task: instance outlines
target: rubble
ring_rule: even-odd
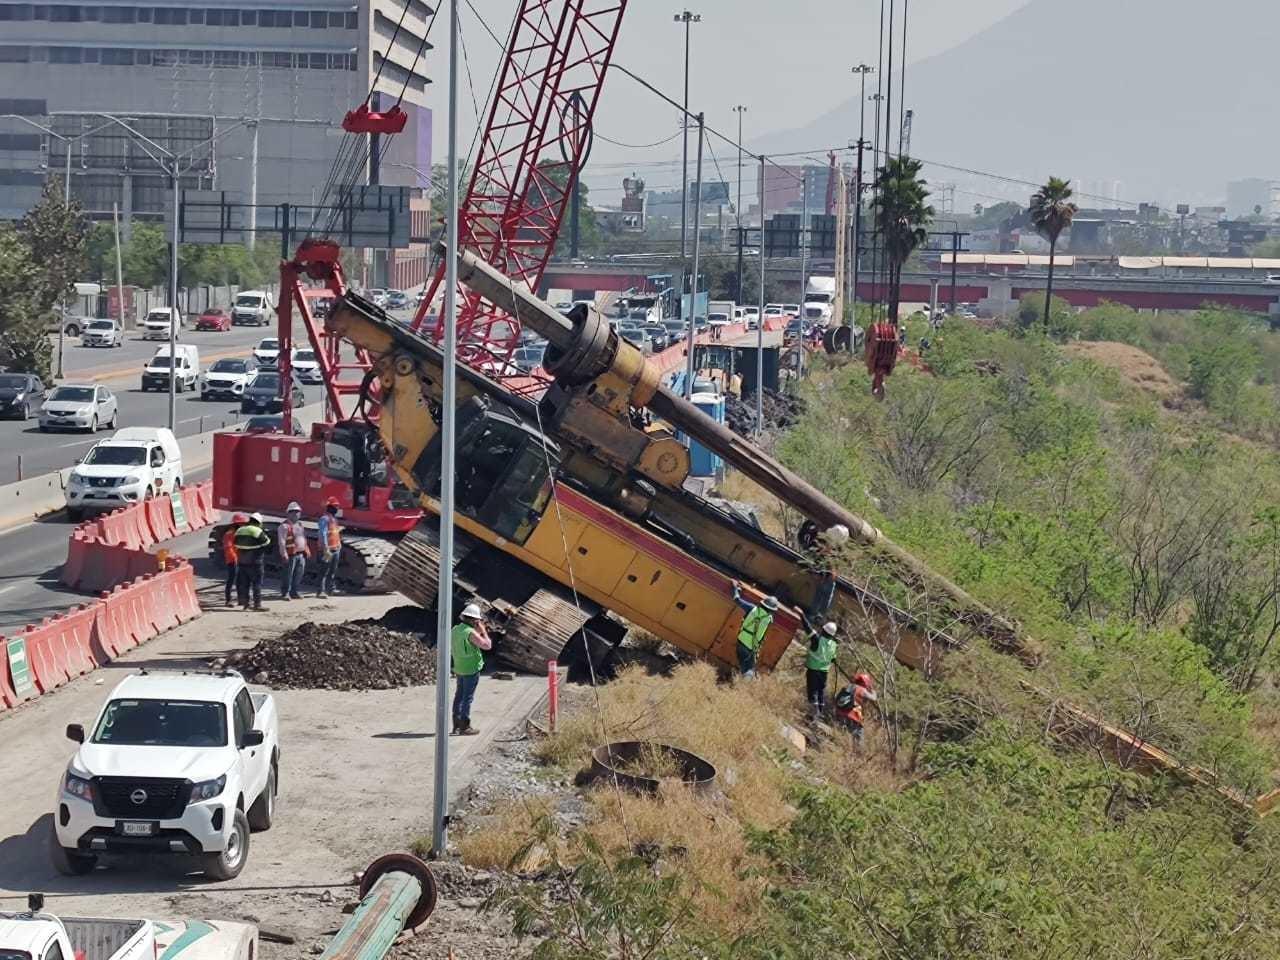
[[[226,665],[239,671],[252,682],[266,684],[277,689],[295,688],[341,690],[384,689],[431,684],[435,679],[435,654],[425,644],[421,635],[388,629],[376,620],[340,624],[307,623],[226,658]]]
[[[803,399],[774,391],[766,388],[763,397],[764,430],[784,430],[795,424],[805,412],[805,403]],[[726,422],[728,427],[740,436],[747,437],[754,435],[756,423],[756,405],[755,394],[745,394],[741,400],[728,396],[726,406]]]

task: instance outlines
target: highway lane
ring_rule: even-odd
[[[84,595],[63,587],[57,580],[66,557],[67,539],[75,525],[68,520],[64,512],[60,511],[38,521],[0,534],[0,616],[0,635],[10,635],[24,625],[58,613],[86,599]],[[206,555],[207,530],[183,536],[171,545],[172,550],[198,562]],[[193,472],[189,479],[193,484],[209,477],[212,471],[206,467]]]
[[[141,392],[141,368],[162,344],[156,341],[143,341],[132,332],[123,347],[116,349],[73,347],[66,349],[62,382],[100,381],[116,394],[120,410],[119,426],[160,426],[167,422],[168,392]],[[74,464],[99,439],[108,435],[105,431],[96,437],[89,434],[66,432],[41,433],[34,418],[26,423],[14,420],[0,421],[0,448],[7,454],[0,461],[0,484],[17,481],[20,466],[22,477],[38,476]],[[183,393],[177,396],[175,433],[180,437],[216,429],[242,420],[237,404],[226,401],[202,402],[198,392]],[[235,327],[224,333],[184,331],[180,342],[195,344],[200,350],[202,370],[207,370],[215,356],[230,355],[247,356],[261,338],[274,335],[274,328]],[[320,399],[320,387],[304,387],[308,403]]]

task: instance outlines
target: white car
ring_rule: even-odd
[[[183,326],[183,318],[178,308],[156,308],[148,312],[142,323],[142,340],[169,340],[172,326],[175,339]]]
[[[163,390],[167,392],[172,378],[174,390],[179,393],[185,390],[195,390],[199,384],[200,368],[198,347],[190,344],[174,344],[172,358],[169,345],[158,348],[156,354],[145,364],[141,378],[141,390],[145,392],[152,390]]]
[[[310,349],[293,350],[291,365],[294,375],[300,382],[310,384],[322,384],[322,376],[319,362],[314,351]]]
[[[95,384],[64,384],[48,392],[39,413],[39,429],[44,432],[55,429],[74,429],[95,432],[100,428],[115,429],[118,417],[118,405],[115,396],[105,387]]]
[[[246,385],[256,369],[245,358],[223,358],[216,361],[206,373],[201,386],[201,400],[226,399],[238,400],[243,393]]]
[[[259,368],[268,369],[275,369],[278,362],[280,347],[278,338],[263,338],[251,353]]]
[[[269,294],[262,291],[243,291],[237,295],[231,309],[231,324],[236,325],[243,325],[266,326],[273,318],[273,309]]]
[[[123,347],[124,343],[123,329],[113,320],[91,320],[81,334],[81,345],[88,347]]]
[[[68,516],[73,520],[90,511],[106,511],[174,491],[182,485],[183,469],[181,452],[174,434],[166,428],[133,427],[119,430],[113,437],[98,442],[67,476],[65,495]]]
[[[93,868],[100,854],[143,851],[197,855],[207,876],[221,881],[235,878],[248,859],[251,830],[267,830],[273,823],[278,780],[278,720],[272,695],[251,693],[241,675],[232,670],[213,674],[144,670],[118,683],[88,733],[80,724],[67,725],[67,737],[80,744],[58,786],[54,812],[55,840],[52,858],[55,868],[64,873],[84,873]]]

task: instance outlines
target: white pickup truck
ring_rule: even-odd
[[[60,917],[44,911],[43,895],[28,895],[28,911],[14,914],[0,913],[0,958],[7,960],[153,960],[160,957],[170,960],[254,960],[257,954],[257,931],[253,925],[221,921],[154,921],[143,919],[108,919]]]
[[[273,821],[279,777],[278,716],[271,694],[251,693],[242,676],[234,671],[203,673],[144,670],[123,680],[113,691],[87,736],[82,724],[69,724],[66,736],[80,744],[58,786],[51,851],[54,868],[67,875],[92,871],[100,854],[118,852],[194,853],[208,876],[221,881],[237,877],[247,861],[251,830],[267,830]]]

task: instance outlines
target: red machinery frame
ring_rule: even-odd
[[[459,242],[522,285],[536,291],[553,251],[577,176],[627,0],[521,0],[467,192],[459,210]],[[520,323],[479,296],[459,287],[457,326],[460,359],[494,377],[516,376],[507,358],[519,341]],[[421,329],[443,284],[445,268],[443,261],[434,273],[411,327]],[[432,331],[437,341],[443,337],[442,317]],[[568,106],[578,94],[585,109]]]

